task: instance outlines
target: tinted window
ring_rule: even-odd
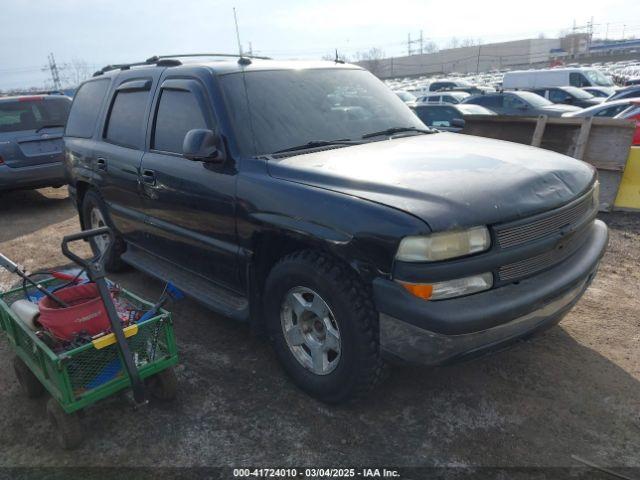
[[[189,130],[207,128],[206,122],[196,99],[191,92],[165,89],[161,93],[156,117],[152,147],[157,150],[178,153],[182,153],[183,142],[186,134]]]
[[[612,107],[605,108],[597,112],[595,116],[602,117],[613,117],[628,108],[629,104],[619,104],[621,105],[610,106]]]
[[[439,103],[440,101],[440,96],[430,96],[432,97],[428,97],[427,100],[430,103]]]
[[[43,127],[52,126],[63,126],[66,122],[71,101],[65,97],[44,99],[43,97],[25,97],[21,99],[13,101],[0,101],[0,132],[8,132],[30,130],[35,130]]]
[[[525,101],[518,97],[514,95],[506,95],[504,101],[505,107],[509,109],[523,109],[529,106]]]
[[[563,103],[570,99],[570,95],[565,92],[561,90],[555,89],[549,91],[549,100],[553,102],[554,103]]]
[[[573,73],[570,73],[570,85],[576,87],[590,86],[591,84],[584,76],[582,73],[575,72],[571,72]]]
[[[220,75],[220,80],[235,133],[243,150],[251,154],[266,154],[318,140],[354,139],[359,141],[363,135],[395,127],[409,127],[424,128],[424,126],[405,104],[379,80],[365,70],[344,68],[330,69],[315,69],[258,71]]]
[[[146,120],[145,111],[149,95],[149,91],[133,90],[130,91],[125,90],[118,91],[112,106],[108,122],[105,138],[110,141],[119,145],[128,147],[141,149],[143,144],[145,121]]]
[[[472,99],[467,102],[475,104],[481,105],[490,109],[493,108],[501,108],[503,105],[503,97],[498,95],[488,95],[484,96],[479,96]]]
[[[110,82],[107,78],[102,80],[88,82],[81,86],[75,96],[67,124],[65,135],[74,137],[89,138],[93,135],[100,107],[106,94]]]

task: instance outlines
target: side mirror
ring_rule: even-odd
[[[464,128],[465,126],[465,120],[460,118],[455,118],[451,120],[451,126],[453,127],[460,128]]]
[[[183,143],[183,156],[190,160],[200,161],[212,163],[222,163],[226,158],[224,146],[221,136],[208,129],[191,129],[185,136]]]

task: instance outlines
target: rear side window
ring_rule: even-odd
[[[560,103],[568,101],[571,98],[570,95],[563,91],[554,89],[549,92],[549,100],[555,103]]]
[[[470,103],[473,103],[484,106],[490,109],[493,108],[501,108],[503,105],[503,97],[496,95],[492,95],[488,96],[480,96],[470,101]]]
[[[17,100],[0,102],[0,132],[10,132],[31,130],[35,130],[45,127],[63,127],[67,120],[69,114],[70,100],[65,97],[44,99],[43,97],[24,97]]]
[[[85,138],[91,138],[95,128],[100,108],[106,94],[110,82],[107,78],[102,80],[93,81],[86,83],[80,87],[74,98],[65,133],[66,136]]]
[[[146,108],[149,97],[149,90],[120,90],[116,94],[111,110],[106,129],[105,138],[112,143],[131,148],[141,149],[143,145],[146,114]]]
[[[201,109],[193,93],[188,91],[164,89],[159,100],[155,123],[153,139],[151,148],[156,150],[181,154],[183,150],[183,143],[186,133],[190,130],[207,128],[206,122]]]

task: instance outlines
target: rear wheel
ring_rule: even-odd
[[[28,398],[39,398],[44,394],[45,390],[43,385],[24,362],[23,360],[16,356],[13,361],[14,371],[20,385],[23,391]]]
[[[105,255],[104,260],[104,264],[107,271],[114,272],[122,270],[124,266],[120,256],[126,248],[124,241],[121,237],[115,235],[114,245],[110,245],[110,240],[108,235],[92,237],[89,241],[94,254],[99,255]],[[84,196],[82,204],[82,216],[85,229],[93,229],[108,226],[113,229],[109,222],[105,204],[99,194],[93,190],[89,190]]]
[[[325,254],[313,251],[300,251],[283,258],[270,272],[265,289],[265,309],[267,325],[277,354],[284,368],[298,386],[312,396],[329,403],[339,403],[359,398],[365,395],[383,378],[384,364],[380,356],[377,314],[369,290],[347,266]]]
[[[170,367],[154,375],[147,380],[146,385],[152,396],[160,400],[167,401],[175,399],[177,392],[177,378],[173,368]]]
[[[82,442],[84,437],[81,422],[77,412],[67,414],[54,398],[50,398],[47,403],[47,415],[50,422],[55,430],[57,440],[60,446],[66,450],[71,450],[79,447]]]

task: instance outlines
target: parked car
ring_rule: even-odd
[[[619,90],[615,93],[606,99],[606,103],[615,100],[634,98],[640,98],[640,85],[636,86],[631,86],[623,88]]]
[[[440,103],[457,104],[471,95],[465,92],[450,91],[445,93],[443,92],[434,92],[418,97],[417,103]]]
[[[405,91],[394,91],[395,94],[404,102],[408,104],[412,104],[416,102],[416,98],[412,93]]]
[[[634,120],[636,124],[636,130],[632,142],[633,146],[640,146],[640,99],[632,100],[632,106],[617,115],[615,118],[621,119]]]
[[[570,112],[579,111],[580,109],[574,106],[555,104],[535,93],[524,91],[507,91],[498,93],[472,96],[464,100],[462,104],[474,104],[483,106],[495,112],[499,115],[535,116],[543,114],[553,117],[558,117],[565,113]]]
[[[442,90],[450,89],[465,88],[472,87],[472,84],[464,80],[454,79],[439,79],[441,80],[436,80],[429,84],[429,91],[436,92]]]
[[[452,80],[436,80],[429,84],[429,91],[434,92],[443,92],[447,91],[452,92],[462,92],[470,94],[480,94],[492,92],[496,90],[490,87],[474,85],[465,80],[459,79],[454,79]],[[426,96],[427,92],[424,93]]]
[[[21,96],[0,97],[0,191],[6,190],[52,186],[58,187],[66,184],[63,169],[63,144],[62,135],[69,111],[71,100],[64,95],[29,95]]]
[[[634,104],[634,99],[624,99],[620,100],[616,100],[609,102],[604,102],[594,106],[575,112],[570,112],[563,114],[563,117],[607,117],[612,118],[624,111]]]
[[[595,97],[591,94],[577,87],[565,86],[567,87],[553,87],[534,89],[531,91],[541,96],[556,104],[563,104],[576,106],[582,108],[587,108],[601,103],[605,100],[602,98]]]
[[[412,107],[416,114],[425,125],[444,131],[455,132],[461,131],[465,125],[464,117],[467,115],[496,115],[496,113],[478,105],[466,104],[450,105],[452,104],[422,104],[417,104]]]
[[[616,88],[612,87],[583,87],[582,90],[586,91],[595,97],[602,98],[607,98],[612,95],[616,92]]]
[[[570,86],[579,87],[596,86],[613,87],[614,85],[610,78],[606,77],[603,73],[596,69],[575,67],[576,68],[560,68],[536,70],[529,70],[506,72],[503,78],[503,88],[508,89],[537,89],[535,88]]]
[[[82,229],[107,225],[115,231],[115,240],[99,236],[90,246],[104,257],[109,271],[126,263],[164,280],[171,279],[179,288],[222,315],[248,323],[267,333],[285,370],[302,389],[326,402],[338,402],[363,395],[382,378],[385,360],[400,360],[432,365],[448,363],[504,347],[554,325],[577,302],[593,278],[607,242],[607,226],[595,218],[599,204],[596,171],[586,163],[549,151],[491,139],[443,133],[427,128],[399,98],[372,74],[355,65],[235,58],[201,63],[157,56],[140,65],[105,69],[79,87],[65,134],[69,192],[78,209]],[[358,105],[366,113],[353,117],[343,110]]]

